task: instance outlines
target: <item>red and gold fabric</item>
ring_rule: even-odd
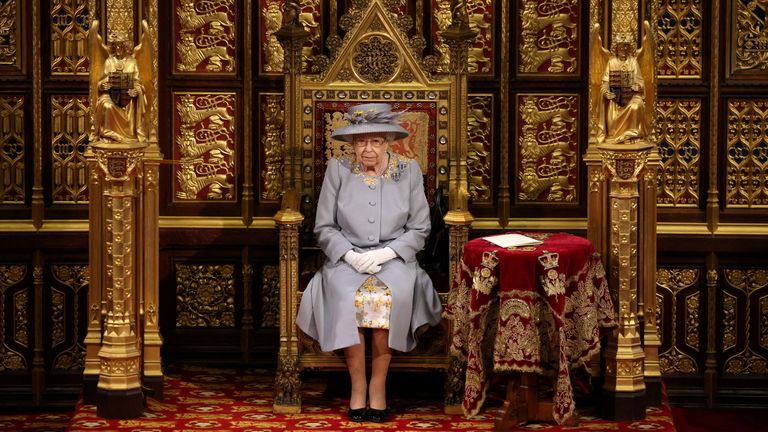
[[[599,349],[599,338],[615,326],[614,310],[602,264],[588,239],[564,233],[523,233],[544,242],[536,246],[502,248],[480,238],[467,242],[464,248],[461,266],[453,280],[452,295],[444,313],[454,322],[451,346],[452,353],[467,364],[463,408],[467,416],[477,415],[484,402],[489,383],[487,376],[489,372],[534,372],[555,376],[553,418],[561,424],[572,415],[575,409],[570,374],[575,369],[588,370],[589,360]]]

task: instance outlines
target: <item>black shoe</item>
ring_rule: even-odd
[[[367,409],[363,408],[355,409],[349,408],[347,415],[348,419],[355,422],[363,422],[367,420]]]
[[[387,409],[380,410],[371,408],[368,408],[368,420],[372,422],[382,423],[389,421],[389,413]]]

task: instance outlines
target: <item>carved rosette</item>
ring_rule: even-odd
[[[578,28],[581,4],[580,0],[571,0],[552,2],[542,2],[534,0],[524,0],[521,5],[520,18],[518,29],[520,36],[520,46],[518,51],[518,72],[522,74],[566,75],[575,75],[579,73],[578,62],[579,53]]]
[[[228,264],[221,265],[207,264],[185,264],[177,263],[175,267],[176,279],[176,327],[214,327],[233,328],[235,324],[235,270],[234,265]]]

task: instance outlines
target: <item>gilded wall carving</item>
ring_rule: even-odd
[[[0,203],[7,204],[23,204],[25,196],[25,166],[27,151],[24,123],[24,97],[19,95],[2,95],[0,99]]]
[[[260,94],[261,126],[262,130],[261,141],[263,152],[261,171],[261,198],[265,201],[276,201],[280,199],[283,183],[283,166],[284,162],[283,147],[284,135],[283,124],[285,119],[284,106],[284,98],[282,94]]]
[[[700,198],[699,190],[701,178],[701,99],[658,99],[656,109],[657,119],[655,126],[658,139],[658,149],[661,160],[661,169],[659,170],[657,204],[662,207],[698,207]]]
[[[78,369],[84,367],[86,350],[82,340],[85,335],[80,332],[86,326],[81,324],[81,319],[86,317],[85,311],[80,311],[80,306],[87,303],[87,291],[90,281],[89,269],[87,265],[51,265],[51,272],[55,286],[52,286],[52,305],[53,313],[51,317],[52,322],[51,345],[55,353],[52,363],[52,369]],[[65,317],[71,317],[71,329],[66,329],[67,321]],[[68,305],[72,306],[68,310]]]
[[[235,70],[237,43],[237,31],[236,27],[237,9],[235,0],[174,0],[175,48],[174,64],[176,72],[193,73],[226,73],[233,74]]]
[[[88,57],[87,34],[90,27],[90,13],[87,0],[60,0],[51,2],[50,16],[51,32],[50,36],[51,70],[52,75],[87,75],[89,71]]]
[[[20,66],[19,45],[20,41],[19,34],[19,22],[21,12],[16,0],[7,0],[0,3],[0,64],[9,65]]]
[[[671,329],[667,332],[660,326],[659,331],[670,338],[668,349],[659,354],[660,367],[663,373],[697,374],[698,368],[697,362],[689,352],[700,353],[699,317],[700,313],[699,292],[683,294],[683,291],[695,286],[699,283],[700,273],[699,269],[681,268],[659,268],[657,272],[657,296],[667,299],[671,305],[671,316],[658,315],[658,322],[668,323]],[[678,322],[677,315],[681,308],[683,314],[681,342],[685,344],[685,352],[678,344]],[[664,309],[659,309],[656,313],[662,313]]]
[[[13,328],[14,342],[20,346],[25,348],[29,348],[29,339],[30,335],[29,330],[30,325],[29,318],[29,294],[27,289],[14,293],[13,300],[13,312],[14,316],[13,323]]]
[[[518,153],[518,200],[529,202],[577,202],[578,156],[578,117],[579,95],[546,95],[522,94],[517,96],[518,116],[517,125]]]
[[[468,72],[473,75],[493,75],[494,46],[493,33],[493,2],[489,0],[467,0],[466,5],[468,22],[471,30],[477,31],[477,35],[469,47],[468,58]],[[436,30],[432,32],[432,40],[438,59],[438,71],[447,73],[450,69],[450,58],[449,47],[439,36],[439,32],[447,29],[452,23],[451,0],[431,0],[433,25]]]
[[[520,44],[518,52],[518,72],[522,74],[578,74],[578,59],[579,55],[578,26],[581,4],[580,0],[524,0],[520,7]]]
[[[19,351],[19,347],[16,341],[17,325],[19,321],[17,316],[18,312],[16,294],[21,293],[26,293],[27,288],[13,287],[23,281],[27,272],[27,266],[23,265],[0,265],[0,372],[16,370],[23,370],[27,369],[27,361],[23,354]],[[15,336],[10,341],[5,338],[11,334]],[[11,324],[12,328],[6,329],[7,324]],[[7,316],[8,310],[12,315],[11,317]],[[24,310],[26,315],[29,310]],[[11,303],[10,307],[8,304],[9,300]]]
[[[768,99],[728,99],[727,104],[727,126],[725,183],[726,207],[731,208],[768,208]]]
[[[469,179],[469,189],[470,197],[474,203],[491,203],[493,196],[492,162],[493,158],[493,95],[482,95],[472,94],[468,96],[467,127],[467,140],[468,144],[467,161],[467,172]]]
[[[657,42],[656,48],[657,68],[657,78],[702,78],[702,29],[703,25],[702,10],[702,0],[691,0],[677,1],[661,0],[657,12],[658,16],[656,28]]]
[[[236,102],[234,93],[186,93],[174,94],[175,108],[175,133],[174,158],[178,163],[175,167],[174,201],[201,201],[205,200],[234,201],[235,197],[236,165],[236,140],[235,117]]]
[[[762,296],[759,301],[759,314],[758,312],[759,320],[759,343],[760,347],[764,349],[768,349],[768,296]]]
[[[261,327],[279,327],[279,315],[280,311],[279,294],[279,269],[277,265],[264,265],[262,272],[262,294]]]
[[[739,352],[728,356],[724,364],[724,372],[730,374],[744,375],[749,374],[768,374],[768,360],[755,349],[761,345],[761,337],[764,330],[759,325],[767,319],[759,314],[765,311],[760,307],[760,299],[768,290],[768,270],[762,269],[723,269],[727,290],[735,290],[741,294],[737,297],[743,296],[745,302],[744,319],[735,320],[736,325],[743,334],[746,345]],[[758,329],[752,329],[752,323],[757,323]],[[753,314],[758,315],[756,320]]]
[[[83,155],[88,144],[88,123],[89,110],[88,96],[56,95],[51,97],[51,157],[53,202],[76,203],[88,202],[87,185],[88,181],[87,162]]]
[[[737,304],[737,300],[736,296],[726,292],[723,293],[722,310],[723,315],[722,322],[722,350],[726,351],[736,346],[737,340],[737,335],[736,320],[738,316]]]
[[[185,264],[175,263],[176,281],[176,327],[235,327],[235,266],[230,264]]]
[[[260,57],[261,71],[268,74],[282,74],[284,63],[284,50],[275,34],[280,28],[283,22],[285,13],[284,6],[285,0],[260,0],[259,4],[261,23],[260,39],[261,43]],[[322,6],[320,0],[302,0],[297,3],[299,7],[298,15],[295,19],[309,32],[309,37],[305,42],[302,48],[302,70],[307,71],[312,71],[314,65],[313,60],[315,56],[322,53]]]
[[[735,74],[754,73],[765,74],[768,69],[768,26],[765,18],[768,13],[768,2],[749,0],[731,0],[731,26],[732,30],[728,35],[730,42],[730,73]]]

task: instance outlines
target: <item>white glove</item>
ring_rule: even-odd
[[[361,255],[366,256],[373,258],[373,265],[366,270],[368,273],[373,274],[381,270],[381,265],[391,260],[398,255],[389,247],[367,251]]]
[[[373,257],[358,253],[353,250],[349,250],[343,257],[343,259],[360,273],[369,272],[369,268],[375,266]]]

